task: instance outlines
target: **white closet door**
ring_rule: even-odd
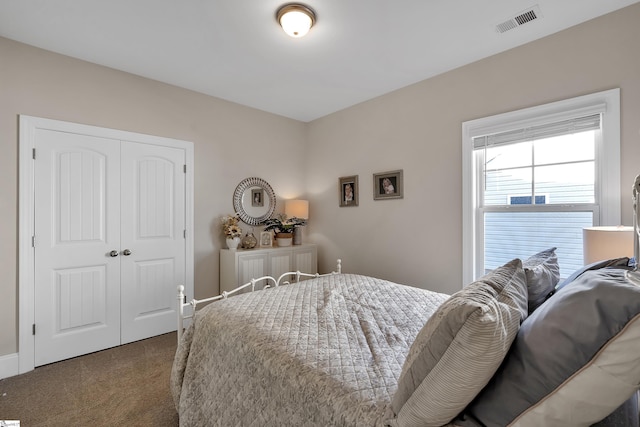
[[[176,286],[185,283],[185,176],[184,169],[186,154],[183,149],[138,143],[122,142],[121,198],[122,202],[121,229],[121,276],[122,344],[175,330],[177,313]]]
[[[41,129],[37,131],[34,181],[36,204],[34,219],[36,264],[34,274],[34,303],[36,331],[35,340],[35,366],[118,345],[120,341],[120,256],[110,257],[111,251],[120,251],[120,142],[116,140]]]

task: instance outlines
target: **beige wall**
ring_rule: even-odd
[[[623,224],[631,225],[631,186],[634,178],[640,171],[640,89],[640,3],[543,39],[435,77],[312,122],[308,130],[309,141],[307,186],[314,208],[313,217],[308,231],[313,239],[322,244],[321,269],[328,269],[337,255],[344,258],[345,271],[363,273],[447,293],[455,292],[463,285],[460,265],[462,253],[462,216],[461,124],[465,121],[617,87],[621,88],[622,118],[622,166],[621,171]],[[405,197],[401,200],[373,201],[372,173],[404,169]],[[337,177],[358,174],[360,186],[360,207],[338,208]]]
[[[0,356],[17,352],[17,215],[18,115],[23,114],[192,141],[195,155],[195,207],[194,211],[195,235],[195,282],[196,298],[211,295],[218,291],[218,250],[224,244],[219,233],[219,216],[233,212],[232,195],[237,184],[246,177],[257,176],[267,180],[273,187],[279,198],[289,198],[302,195],[304,191],[304,167],[298,159],[302,159],[306,129],[303,123],[103,67],[76,60],[0,38],[0,168],[3,178],[0,182],[0,264]],[[283,159],[294,159],[282,167]]]
[[[640,166],[640,67],[637,51],[640,41],[640,3],[555,35],[419,83],[315,121],[305,124],[120,72],[57,55],[0,38],[0,167],[5,178],[0,182],[0,271],[4,272],[0,287],[0,356],[17,351],[17,180],[18,114],[25,114],[194,141],[195,151],[195,296],[210,295],[218,290],[218,250],[223,244],[218,234],[218,217],[232,211],[231,194],[240,179],[257,175],[269,181],[281,199],[309,195],[311,219],[304,238],[320,243],[320,271],[331,270],[336,257],[343,257],[346,272],[359,272],[448,293],[458,290],[461,284],[461,125],[463,121],[617,87],[622,89],[622,207],[624,224],[631,224],[630,185]],[[372,201],[372,173],[403,168],[406,198],[400,200]],[[338,177],[356,174],[360,176],[360,207],[338,208]],[[292,159],[283,169],[282,158]]]

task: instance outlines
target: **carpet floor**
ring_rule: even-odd
[[[141,426],[178,426],[178,418],[169,389],[170,372],[176,348],[176,333],[170,333],[129,344],[39,367],[28,373],[0,380],[0,420],[21,420],[21,427],[44,426]]]

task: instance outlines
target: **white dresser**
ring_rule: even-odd
[[[283,273],[290,271],[298,271],[306,273],[317,273],[317,244],[303,244],[283,247],[228,250],[230,249],[220,249],[220,293],[232,290],[236,287],[248,282],[252,279],[267,275],[277,278]],[[261,288],[263,284],[259,284],[258,288]]]

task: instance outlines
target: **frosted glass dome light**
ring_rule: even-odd
[[[313,10],[301,4],[287,4],[279,9],[277,13],[277,19],[284,31],[290,36],[295,38],[299,38],[306,35],[315,22],[315,14]]]

